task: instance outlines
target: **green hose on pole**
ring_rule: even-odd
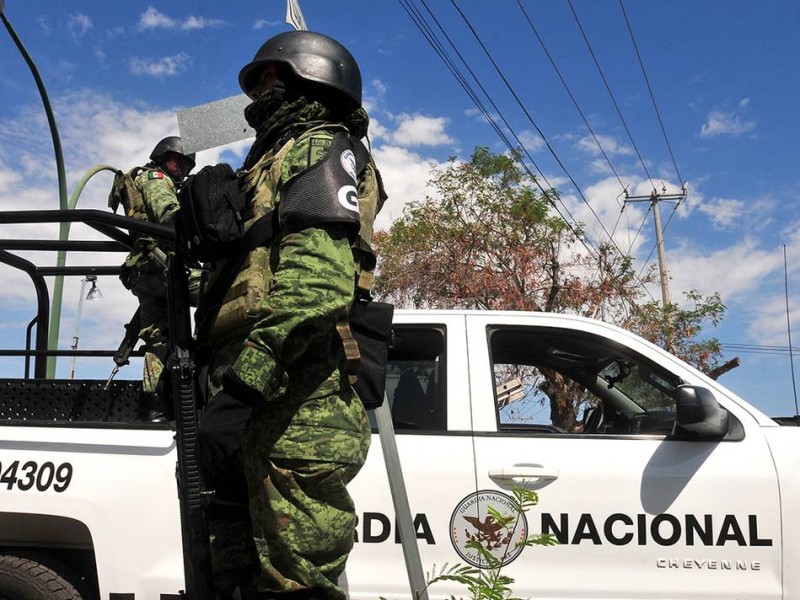
[[[105,170],[116,173],[117,169],[111,166],[102,164],[93,167],[86,172],[76,184],[70,197],[68,208],[71,210],[76,208],[79,197],[91,177]],[[70,223],[66,223],[68,232]]]
[[[46,90],[36,67],[4,13],[4,0],[0,0],[0,16],[5,26],[30,69],[39,91],[48,120],[54,147],[58,178],[59,198],[59,207],[62,211],[67,209],[67,194],[66,177],[60,138]],[[63,286],[63,276],[56,276],[54,284],[49,327],[48,346],[49,350],[57,349],[58,344]],[[47,359],[46,377],[54,378],[56,367],[56,357],[52,356]],[[59,231],[59,240],[64,241],[68,238],[69,223],[61,223]],[[57,256],[56,267],[64,266],[66,259],[66,251],[59,251]]]

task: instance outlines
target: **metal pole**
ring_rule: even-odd
[[[663,236],[663,232],[660,215],[659,202],[665,200],[677,200],[679,203],[685,199],[687,194],[686,187],[686,183],[679,194],[660,194],[654,189],[652,193],[648,196],[629,196],[625,192],[625,203],[632,202],[641,202],[646,201],[650,202],[653,209],[655,231],[656,235],[662,297],[662,301],[665,309],[670,302],[670,297],[668,283],[668,271],[667,271]]]
[[[659,201],[658,197],[654,196],[652,202],[654,217],[655,231],[656,235],[662,297],[662,301],[665,308],[670,302],[670,297],[668,285],[668,272],[667,272],[662,229],[659,206]]]
[[[84,298],[85,287],[91,277],[96,280],[96,277],[88,276],[85,278],[81,279],[80,295],[75,320],[73,336],[73,344],[70,348],[74,351],[77,351],[79,342],[79,328]],[[74,379],[75,368],[77,355],[72,354],[69,375],[69,379]]]
[[[412,516],[397,447],[389,403],[385,395],[383,404],[375,410],[376,420],[392,498],[411,591],[412,600],[428,600],[428,596],[425,590],[425,579]]]

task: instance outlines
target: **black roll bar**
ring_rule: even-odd
[[[41,379],[46,377],[46,356],[73,355],[75,351],[48,351],[49,293],[44,277],[58,275],[119,275],[120,266],[37,266],[32,262],[13,253],[9,250],[38,251],[53,251],[124,252],[132,249],[137,233],[149,236],[170,247],[175,245],[175,232],[174,228],[94,209],[74,209],[70,210],[26,211],[0,211],[0,224],[19,224],[77,222],[88,225],[113,241],[36,240],[32,239],[0,239],[0,262],[25,272],[32,280],[37,296],[37,314],[27,327],[26,351],[12,350],[0,350],[0,356],[26,356],[25,375],[28,376],[30,355],[34,356],[34,378]],[[35,349],[30,350],[30,330],[36,324]],[[106,354],[84,354],[103,351],[77,351],[77,355],[95,356],[114,355],[113,350]]]

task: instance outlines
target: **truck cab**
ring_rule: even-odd
[[[798,579],[792,568],[800,558],[790,533],[796,520],[799,431],[796,427],[783,427],[714,381],[668,353],[629,332],[600,321],[549,313],[398,311],[395,328],[397,341],[387,380],[395,432],[424,568],[457,562],[485,567],[466,541],[477,541],[502,559],[516,596],[543,598],[798,598]],[[375,439],[367,464],[352,485],[360,515],[358,542],[348,565],[349,590],[363,599],[374,593],[401,598],[406,584],[385,472]],[[539,493],[539,505],[522,517],[514,531],[493,531],[489,505],[506,514],[515,488],[529,488]],[[568,430],[553,419],[561,409],[548,393],[553,382],[566,382],[581,399],[582,413]],[[559,543],[553,547],[516,547],[516,542],[530,534],[552,534]],[[429,593],[459,594],[459,588],[441,583]]]

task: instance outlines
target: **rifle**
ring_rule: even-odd
[[[130,320],[125,326],[125,334],[113,358],[115,365],[103,389],[108,390],[112,381],[122,366],[127,366],[130,362],[129,358],[138,341],[138,336],[141,329],[141,309],[139,306]]]
[[[186,589],[180,595],[190,600],[212,600],[214,596],[211,575],[209,539],[205,510],[205,496],[200,478],[197,448],[197,436],[198,420],[194,371],[195,366],[191,350],[192,340],[189,309],[188,272],[183,259],[176,253],[168,256],[169,351],[166,365],[172,380],[172,399],[175,407],[176,427],[176,441],[178,457],[177,479],[180,504],[185,580]]]

